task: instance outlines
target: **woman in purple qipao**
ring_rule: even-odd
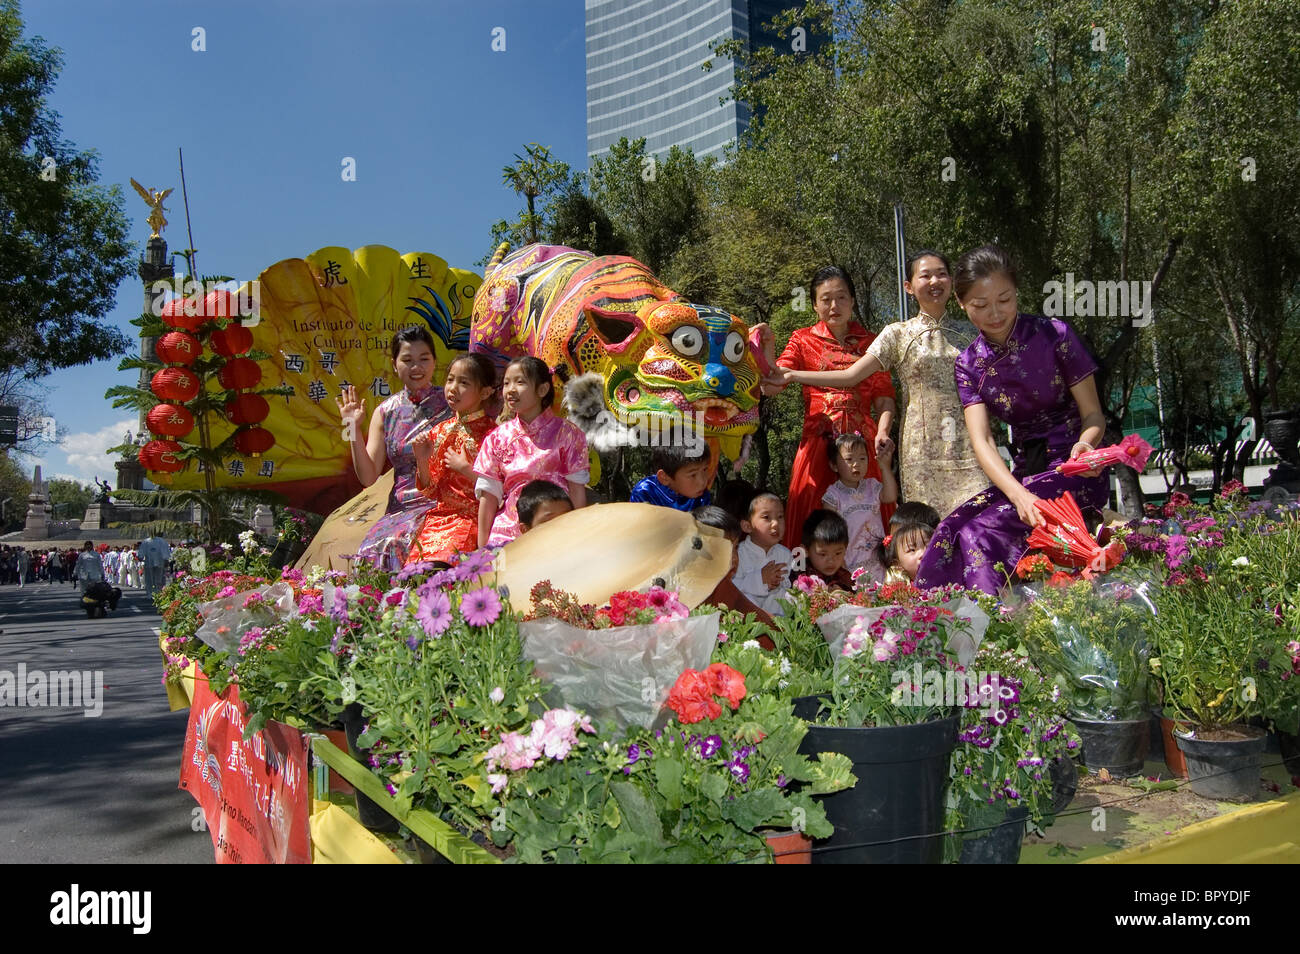
[[[1044,521],[1034,503],[1071,491],[1081,508],[1104,506],[1108,493],[1108,479],[1094,471],[1072,477],[1055,472],[1056,466],[1096,447],[1105,425],[1093,377],[1097,366],[1073,330],[1062,321],[1018,313],[1016,272],[1007,252],[996,246],[985,246],[962,255],[954,272],[957,300],[980,334],[956,359],[955,378],[975,456],[993,485],[957,508],[939,525],[920,564],[916,584],[920,588],[957,584],[996,595],[1025,551],[1030,530]],[[991,414],[1010,426],[1014,469],[1009,471],[997,451],[990,425]]]

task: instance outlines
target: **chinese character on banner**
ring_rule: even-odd
[[[411,273],[413,278],[430,278],[430,273],[429,268],[426,262],[421,258],[417,258],[415,264],[411,266]]]
[[[317,404],[329,394],[323,383],[318,380],[314,380],[307,390],[308,397]]]
[[[340,265],[336,262],[329,259],[327,265],[323,271],[325,282],[325,287],[331,287],[335,285],[348,284],[348,279],[340,276]]]
[[[323,369],[332,375],[338,364],[337,353],[333,351],[320,351],[320,364]]]
[[[244,475],[245,469],[243,462],[237,459],[230,462],[227,469],[230,476],[240,477]]]
[[[345,379],[339,382],[339,386],[340,394],[348,388],[352,386],[352,382]]]
[[[284,364],[285,370],[298,373],[304,372],[305,364],[303,355],[294,353],[287,353],[283,355],[285,359]]]
[[[372,382],[369,389],[372,395],[379,397],[385,397],[390,396],[391,392],[385,380],[379,377],[375,377]]]
[[[270,477],[274,476],[274,462],[270,460],[264,460],[259,469],[258,475],[262,477]]]
[[[290,399],[296,394],[296,389],[291,385],[286,385],[288,388],[288,393],[284,396],[286,401],[286,405],[289,405]]]

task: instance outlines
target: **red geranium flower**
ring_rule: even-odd
[[[1061,588],[1067,587],[1076,582],[1076,577],[1064,571],[1058,570],[1051,575],[1047,580],[1047,584],[1054,587]]]
[[[728,665],[720,663],[714,663],[707,667],[705,674],[711,681],[711,694],[726,698],[733,710],[737,709],[741,701],[747,693],[743,674]]]
[[[703,673],[693,669],[687,669],[678,678],[668,696],[667,705],[684,725],[704,720],[717,718],[722,712],[721,706],[713,699],[712,680]]]

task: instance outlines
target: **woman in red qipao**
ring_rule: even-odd
[[[784,544],[792,549],[800,545],[803,522],[812,511],[821,507],[822,495],[837,478],[827,455],[827,444],[841,434],[857,432],[866,438],[869,454],[868,476],[881,479],[876,451],[886,443],[892,448],[890,433],[896,408],[894,390],[889,374],[879,371],[850,389],[803,387],[805,417],[801,440],[793,464],[785,511],[786,525]],[[794,370],[817,371],[842,370],[854,364],[876,337],[853,318],[855,295],[852,282],[845,269],[832,265],[817,270],[811,284],[812,301],[819,320],[814,326],[795,330],[776,364]],[[887,528],[894,506],[882,504],[882,521]]]
[[[424,562],[449,563],[455,554],[477,550],[479,503],[474,491],[472,464],[483,440],[495,425],[482,408],[495,390],[495,370],[489,359],[480,354],[466,354],[454,360],[448,370],[444,391],[448,406],[455,412],[455,416],[437,425],[415,442],[417,488],[438,502],[429,509],[408,551],[406,565]]]

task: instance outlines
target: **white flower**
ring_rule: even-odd
[[[780,659],[780,671],[781,675],[789,675],[792,670],[792,664],[783,654]]]
[[[1237,566],[1249,566],[1250,563],[1247,557],[1241,556],[1232,561],[1232,565]]]
[[[496,686],[489,694],[490,700],[495,703],[501,703],[504,699],[505,695],[503,690],[500,686]]]
[[[742,643],[742,649],[760,649],[760,643],[756,640],[748,640]]]

